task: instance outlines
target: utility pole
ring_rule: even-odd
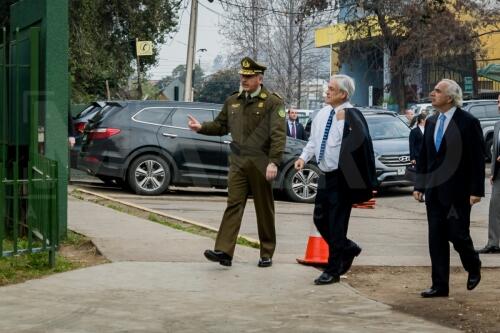
[[[196,41],[197,22],[198,10],[198,0],[191,0],[191,8],[190,21],[188,42],[187,55],[186,70],[186,74],[184,94],[184,101],[191,102],[193,101],[193,77],[194,61],[194,57]]]

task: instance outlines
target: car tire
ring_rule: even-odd
[[[285,177],[283,186],[287,195],[290,200],[295,202],[310,203],[314,203],[318,187],[318,182],[321,171],[317,166],[310,164],[306,164],[302,170],[298,171],[292,167],[287,173]]]
[[[492,138],[488,138],[486,141],[485,145],[486,155],[486,159],[487,161],[491,161],[492,155],[493,141]]]
[[[166,191],[170,183],[171,177],[170,169],[168,164],[164,159],[157,155],[148,155],[150,154],[137,157],[130,165],[128,169],[127,181],[131,190],[137,194],[144,195],[158,195]]]

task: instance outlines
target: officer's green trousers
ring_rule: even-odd
[[[235,248],[236,242],[248,196],[251,192],[253,196],[257,219],[258,232],[260,243],[260,256],[265,257],[272,258],[276,244],[276,238],[274,212],[274,202],[272,188],[272,183],[267,181],[265,177],[266,168],[268,163],[267,158],[250,156],[239,156],[231,155],[230,160],[230,168],[228,178],[228,195],[227,206],[222,219],[215,245],[215,250],[219,250],[233,256]]]

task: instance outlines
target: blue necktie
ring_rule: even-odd
[[[435,143],[436,151],[439,151],[439,148],[443,138],[444,132],[444,125],[446,118],[446,116],[442,114],[439,117],[439,126],[436,134]]]
[[[322,161],[323,160],[326,146],[327,138],[328,140],[329,132],[332,124],[334,113],[335,115],[335,111],[336,110],[332,109],[326,124],[321,144],[320,149],[320,151],[318,159],[318,163]]]

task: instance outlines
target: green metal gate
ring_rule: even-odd
[[[7,38],[6,30],[3,28],[2,44],[0,44],[0,119],[2,124],[0,128],[0,252],[3,257],[27,252],[49,251],[49,265],[54,266],[59,237],[58,191],[58,163],[47,158],[39,152],[39,136],[44,134],[43,125],[39,123],[40,89],[40,27],[32,27],[20,33],[19,30],[12,34],[16,38]]]

